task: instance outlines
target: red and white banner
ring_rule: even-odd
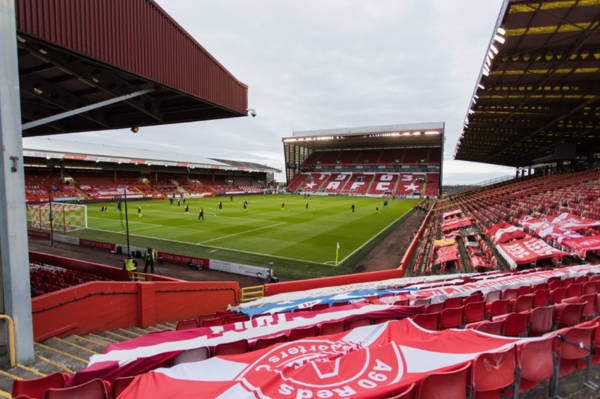
[[[462,212],[462,210],[460,209],[455,209],[457,210],[450,211],[443,214],[443,218],[444,220],[448,218],[460,215]]]
[[[443,222],[442,225],[442,231],[444,232],[464,227],[468,227],[472,224],[470,216],[465,218],[453,218]]]
[[[70,381],[69,385],[81,384],[94,378],[100,378],[110,380],[120,376],[134,375],[154,368],[185,350],[206,347],[213,347],[219,344],[246,339],[250,344],[258,339],[287,335],[295,328],[317,326],[325,322],[351,320],[359,318],[404,318],[423,312],[424,306],[395,306],[387,304],[371,304],[362,302],[345,306],[333,307],[318,311],[304,311],[256,317],[249,321],[232,323],[227,325],[148,334],[128,341],[108,345],[103,353],[91,356],[88,367],[76,373]]]
[[[456,261],[458,258],[458,249],[456,244],[450,246],[442,247],[438,248],[436,252],[437,258],[434,264],[439,264],[446,263],[452,261]]]
[[[572,250],[578,254],[582,258],[586,258],[587,251],[591,251],[600,250],[600,236],[584,236],[586,237],[572,238],[563,240],[562,244],[566,247]]]
[[[480,353],[498,351],[532,338],[521,339],[495,336],[471,330],[459,330],[427,331],[406,319],[382,324],[360,327],[348,332],[282,343],[260,350],[243,354],[215,357],[201,361],[181,364],[168,368],[163,368],[137,376],[119,397],[123,399],[148,398],[199,398],[239,399],[250,398],[383,398],[397,393],[401,388],[419,380],[432,372],[463,364],[473,359]]]
[[[465,284],[458,283],[455,285],[436,287],[414,291],[404,294],[414,303],[420,300],[428,300],[432,303],[436,303],[443,302],[446,298],[453,297],[467,296],[475,292],[479,291],[485,294],[492,291],[501,290],[508,288],[517,288],[523,286],[530,286],[547,282],[549,278],[556,277],[564,278],[577,277],[590,274],[600,274],[600,264],[595,265],[585,265],[573,266],[523,273],[493,274],[494,277],[486,278],[484,274],[482,280],[470,282]]]
[[[581,218],[575,215],[570,214],[565,212],[555,217],[549,217],[548,220],[549,223],[563,230],[576,230],[593,227],[600,226],[600,221],[589,220]]]
[[[542,219],[534,218],[530,216],[524,216],[519,220],[519,224],[533,232],[541,238],[545,240],[550,238],[562,244],[563,240],[570,239],[580,238],[584,236],[576,232],[578,230],[598,226],[600,225],[600,221],[595,221],[583,219],[568,213],[564,213],[555,217],[550,217]]]
[[[487,231],[488,236],[491,238],[494,243],[503,243],[517,239],[525,238],[526,234],[521,227],[518,227],[506,222],[502,221],[497,224],[490,227]]]
[[[566,253],[552,247],[539,238],[528,238],[530,239],[525,239],[497,245],[498,251],[509,264],[512,269],[516,269],[518,265],[533,263],[539,260],[551,258],[555,258],[562,261],[562,255],[566,255]]]

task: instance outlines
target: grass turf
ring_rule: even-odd
[[[322,196],[311,196],[307,203],[303,196],[293,195],[251,195],[247,196],[223,197],[185,200],[191,211],[185,216],[183,201],[179,207],[176,199],[172,206],[168,200],[152,201],[128,201],[128,213],[131,245],[143,247],[150,245],[164,251],[257,265],[273,267],[278,275],[288,278],[301,278],[350,272],[343,267],[335,271],[336,245],[340,243],[339,263],[341,267],[350,255],[411,209],[418,200],[397,199],[390,200],[387,208],[382,208],[383,198],[371,198]],[[101,213],[102,204],[89,204],[87,209],[88,219],[88,229],[71,233],[76,236],[110,242],[125,243],[124,214],[123,221],[115,203],[108,203],[108,211]],[[201,206],[204,210],[204,221],[197,220]],[[244,211],[241,204],[243,200],[248,200],[248,210]],[[137,207],[142,206],[142,217],[137,216]],[[356,205],[355,213],[350,212],[352,203]],[[223,210],[218,209],[218,201],[223,202]],[[380,207],[377,215],[375,207]]]

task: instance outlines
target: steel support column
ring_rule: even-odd
[[[34,357],[28,251],[25,203],[21,119],[16,30],[14,0],[0,0],[0,149],[0,221],[0,247],[2,271],[2,295],[4,313],[12,317],[15,324],[17,361],[23,363],[31,363]]]

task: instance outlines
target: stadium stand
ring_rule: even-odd
[[[287,188],[289,192],[306,192],[326,194],[409,197],[437,197],[440,193],[440,173],[442,165],[441,148],[443,133],[443,124],[422,124],[418,125],[398,125],[300,132],[294,132],[294,136],[283,139],[286,157],[288,183]],[[390,138],[398,143],[390,146]]]

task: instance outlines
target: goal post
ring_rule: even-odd
[[[66,203],[52,202],[52,207],[49,203],[37,204],[28,204],[28,209],[32,227],[39,229],[50,230],[52,223],[55,230],[61,230],[66,233],[67,232],[79,230],[87,228],[87,209],[86,205]],[[53,211],[51,216],[50,209]]]

